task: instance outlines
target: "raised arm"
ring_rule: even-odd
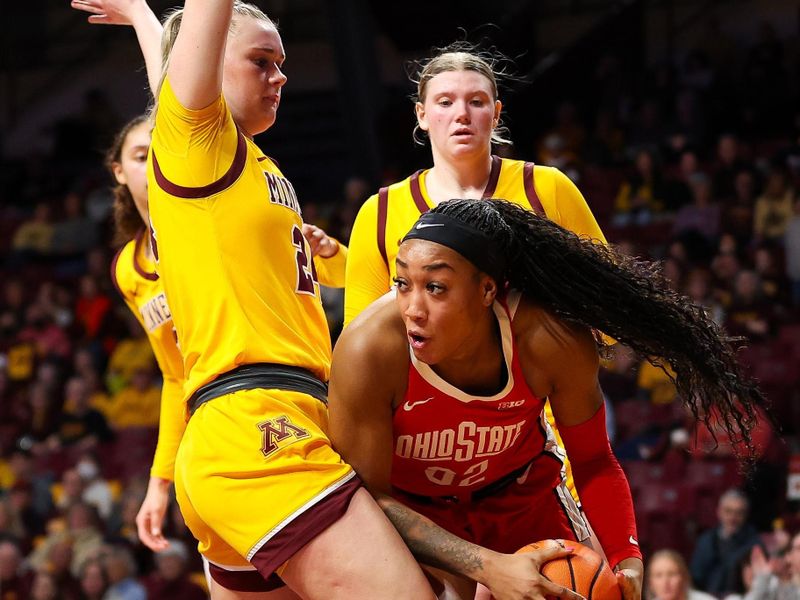
[[[408,366],[405,330],[400,321],[386,318],[395,308],[390,294],[371,306],[343,332],[334,351],[329,399],[331,441],[345,461],[352,465],[419,562],[465,577],[485,585],[498,600],[529,598],[542,598],[547,595],[579,600],[580,596],[548,581],[538,572],[543,562],[570,553],[554,544],[538,552],[515,555],[500,554],[466,541],[448,532],[429,519],[391,497],[392,443],[392,412],[393,400],[404,393]]]
[[[583,507],[599,538],[610,564],[617,572],[626,600],[640,600],[643,570],[630,491],[625,475],[611,449],[606,430],[604,404],[598,381],[599,360],[595,342],[589,330],[570,326],[540,309],[523,304],[515,321],[520,328],[519,336],[523,370],[528,384],[537,395],[549,397],[556,422],[572,466],[576,486],[583,502]]]
[[[182,106],[191,110],[201,109],[209,105],[220,96],[222,85],[223,61],[228,33],[232,16],[233,0],[186,0],[179,32],[174,43],[170,56],[167,74],[175,96]]]
[[[121,25],[129,25],[134,28],[145,63],[149,86],[152,93],[157,89],[161,74],[161,38],[163,29],[159,20],[144,0],[71,0],[72,8],[89,13],[88,22],[94,24]]]

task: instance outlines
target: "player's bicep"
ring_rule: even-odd
[[[334,353],[329,390],[329,434],[334,447],[346,462],[353,467],[371,491],[388,493],[390,486],[392,433],[392,399],[384,378],[380,377],[380,369],[369,360],[369,352],[364,348],[364,344],[343,333]]]
[[[537,351],[546,353],[546,360],[542,359],[548,371],[547,377],[550,382],[549,399],[557,425],[574,426],[589,420],[596,412],[603,401],[602,392],[598,381],[599,359],[594,340],[589,331],[566,326],[562,324],[559,335],[554,336],[545,343],[541,343]]]

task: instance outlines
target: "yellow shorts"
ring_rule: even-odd
[[[343,515],[360,482],[354,472],[332,448],[327,436],[327,407],[320,401],[303,393],[279,390],[252,389],[221,396],[201,405],[189,421],[176,457],[175,470],[176,496],[186,523],[198,541],[198,550],[210,563],[212,576],[230,589],[251,589],[217,577],[220,568],[230,573],[258,570],[261,582],[267,579],[300,548]]]

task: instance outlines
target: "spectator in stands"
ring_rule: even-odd
[[[637,153],[634,164],[634,171],[622,184],[617,194],[615,202],[615,224],[622,226],[632,224],[644,225],[650,222],[654,216],[659,214],[664,210],[666,191],[661,178],[661,170],[656,165],[654,153],[646,149],[642,149]]]
[[[53,486],[53,502],[55,506],[59,511],[64,512],[68,511],[71,506],[84,501],[85,484],[83,479],[76,469],[68,469],[63,472],[60,482]]]
[[[679,234],[693,231],[702,235],[709,241],[715,240],[719,232],[721,216],[720,205],[713,201],[711,183],[710,179],[701,171],[690,176],[689,180],[692,197],[692,202],[680,208],[676,216],[673,228],[673,234]]]
[[[718,199],[728,199],[735,196],[736,180],[740,172],[746,172],[750,165],[742,156],[740,141],[734,133],[724,133],[718,138],[716,160],[713,169],[713,196]]]
[[[84,253],[94,246],[97,240],[97,233],[95,223],[84,214],[83,207],[83,201],[80,195],[74,191],[68,193],[64,199],[63,205],[64,213],[64,219],[56,223],[53,230],[52,245],[52,253],[62,256],[72,256]]]
[[[128,332],[127,336],[116,344],[110,356],[106,376],[106,381],[111,392],[116,394],[131,382],[134,372],[138,369],[151,367],[155,358],[148,339],[142,327],[131,312],[126,312],[124,317]]]
[[[39,202],[36,206],[31,219],[22,223],[17,230],[13,238],[12,247],[17,259],[24,259],[30,256],[36,257],[50,254],[52,245],[53,227],[51,220],[51,210],[48,202]]]
[[[40,304],[34,303],[27,307],[24,328],[19,332],[17,339],[20,343],[32,345],[38,358],[46,358],[65,359],[69,357],[72,347],[71,341],[65,331],[54,322],[52,318]]]
[[[100,412],[90,406],[90,391],[85,381],[79,377],[73,377],[66,383],[65,406],[70,407],[62,413],[56,434],[47,439],[50,450],[57,450],[64,446],[74,446],[83,451],[92,449],[100,442],[109,441],[114,438],[106,420]]]
[[[780,306],[784,306],[787,304],[788,292],[786,284],[786,276],[778,266],[780,249],[772,245],[762,245],[754,249],[753,256],[753,263],[754,269],[760,280],[761,284],[761,289],[766,299]]]
[[[32,567],[37,570],[47,567],[48,563],[64,556],[65,545],[71,548],[69,564],[69,571],[74,578],[78,578],[84,562],[98,552],[102,545],[102,537],[99,527],[99,520],[96,510],[92,506],[82,502],[78,502],[69,507],[66,513],[66,526],[62,528],[53,525],[52,530],[27,559]]]
[[[755,271],[745,269],[737,273],[734,280],[733,296],[730,304],[727,308],[726,328],[731,335],[743,336],[752,341],[765,340],[773,331],[775,324],[775,314],[774,305],[764,296],[760,278]]]
[[[737,489],[730,489],[722,494],[719,500],[717,510],[718,526],[702,534],[697,541],[691,562],[691,570],[692,578],[698,588],[712,594],[720,595],[733,591],[737,565],[745,554],[750,552],[759,539],[756,529],[748,522],[749,502],[744,493]]]
[[[56,325],[62,329],[66,329],[71,325],[74,319],[74,313],[70,294],[65,288],[50,281],[45,281],[41,283],[37,292],[36,302],[45,313]]]
[[[107,589],[108,585],[108,579],[100,559],[90,559],[82,566],[80,578],[80,600],[102,600]],[[156,600],[155,596],[152,600]]]
[[[706,593],[691,588],[691,580],[687,566],[682,556],[674,550],[662,549],[653,554],[647,566],[646,573],[647,596],[649,600],[714,600],[714,597]]]
[[[36,454],[43,454],[48,450],[45,443],[57,430],[60,418],[57,405],[54,398],[49,394],[46,385],[38,380],[28,385],[27,396],[27,405],[20,408],[19,416],[21,426],[24,432],[26,443],[30,445],[32,451]]]
[[[111,299],[99,289],[97,281],[91,275],[84,275],[80,280],[80,294],[76,303],[75,313],[79,323],[83,325],[85,337],[89,339],[96,339],[99,333],[104,320],[111,307]]]
[[[75,468],[82,481],[84,489],[81,497],[83,501],[94,506],[97,510],[100,517],[105,521],[111,514],[113,508],[114,496],[111,486],[102,476],[100,465],[96,455],[91,452],[85,452],[79,458]]]
[[[159,415],[161,392],[161,386],[155,381],[154,374],[155,367],[152,363],[148,366],[136,369],[133,373],[130,384],[120,391],[113,399],[109,414],[110,423],[117,430],[129,427],[157,427],[159,423]]]
[[[723,203],[721,220],[722,230],[734,236],[740,246],[746,246],[753,237],[753,227],[754,209],[756,198],[756,179],[753,170],[741,170],[735,176],[733,183],[733,193],[729,196],[717,196]]]
[[[129,549],[122,545],[107,545],[102,554],[104,567],[108,576],[109,584],[104,600],[147,600],[147,593],[145,588],[137,579],[137,566]]]
[[[23,522],[9,498],[2,496],[0,499],[0,539],[11,537],[21,543],[28,538]]]
[[[23,555],[18,542],[12,538],[0,538],[0,600],[18,600],[28,597],[33,575],[25,570],[23,564]]]
[[[693,268],[686,276],[683,292],[695,303],[704,307],[719,326],[723,324],[725,316],[724,309],[720,303],[714,296],[711,284],[712,277],[711,272],[704,268]]]
[[[30,593],[30,600],[71,600],[76,597],[68,593],[62,588],[60,588],[53,574],[48,571],[38,571],[34,578]]]
[[[189,579],[187,570],[188,560],[188,551],[186,545],[178,539],[169,539],[169,547],[156,554],[156,564],[157,570],[145,579],[144,584],[148,592],[149,597],[153,599],[162,598],[168,598],[172,600],[204,600],[208,594],[198,585]]]
[[[19,279],[9,278],[5,280],[3,288],[3,296],[0,305],[0,340],[13,338],[22,327],[24,321],[25,309],[25,291],[22,283]]]
[[[773,166],[769,173],[763,194],[756,201],[754,212],[754,234],[757,240],[775,241],[781,242],[789,222],[793,215],[794,191],[791,187],[786,169],[781,166]]]
[[[750,560],[753,581],[749,592],[744,596],[744,600],[794,600],[800,597],[800,533],[791,538],[790,545],[786,552],[785,558],[788,568],[785,578],[778,573],[774,562],[767,559],[762,550],[757,546],[753,548]]]

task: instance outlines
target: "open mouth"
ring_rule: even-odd
[[[428,338],[419,334],[415,332],[408,332],[408,336],[410,344],[412,348],[419,349],[425,346]]]

